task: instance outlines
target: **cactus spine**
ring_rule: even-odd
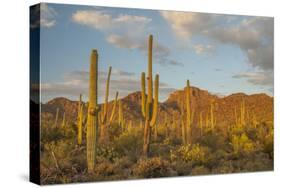
[[[99,108],[97,103],[98,87],[98,55],[97,50],[93,50],[91,56],[90,68],[89,85],[89,105],[88,109],[87,128],[87,159],[88,173],[92,173],[95,167],[96,161],[97,138],[98,120],[98,114]]]
[[[77,134],[77,139],[78,145],[81,145],[82,143],[82,135],[83,119],[83,108],[82,99],[82,95],[81,93],[79,97],[78,110],[77,126],[77,130],[78,130],[77,132],[78,136]]]
[[[155,91],[154,92],[154,101],[153,98],[153,89],[152,68],[152,54],[153,40],[153,36],[151,35],[149,36],[148,53],[148,78],[147,76],[148,86],[147,96],[146,98],[145,77],[145,73],[143,72],[141,76],[142,100],[142,113],[145,119],[144,135],[143,150],[143,155],[148,157],[150,141],[151,133],[151,126],[154,126],[156,122],[157,118],[158,104],[158,95],[159,81],[159,77],[158,73],[155,77],[154,86]]]

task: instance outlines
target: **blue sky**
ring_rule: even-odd
[[[63,96],[76,101],[81,92],[87,101],[88,87],[88,79],[89,57],[91,49],[97,49],[99,54],[99,100],[103,100],[105,79],[109,66],[112,66],[112,78],[110,88],[110,97],[114,96],[117,90],[122,98],[134,91],[140,91],[140,72],[147,72],[147,40],[150,33],[154,36],[153,60],[153,72],[160,74],[160,101],[166,100],[170,92],[184,87],[186,79],[190,80],[192,86],[198,87],[218,95],[227,95],[238,92],[243,92],[248,94],[259,93],[266,93],[273,96],[273,18],[240,16],[167,11],[99,7],[55,4],[41,4],[41,41],[40,45],[41,63],[41,81],[42,101],[45,102],[55,97]]]

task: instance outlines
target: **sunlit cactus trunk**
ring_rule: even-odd
[[[131,133],[133,129],[132,120],[130,120],[128,126],[128,130],[126,130],[130,133]]]
[[[108,127],[111,123],[114,117],[116,109],[116,105],[118,96],[118,92],[116,92],[115,100],[114,101],[114,105],[110,116],[109,117],[108,108],[108,103],[109,89],[110,79],[112,67],[110,65],[109,69],[106,84],[106,91],[105,98],[103,106],[101,113],[100,120],[101,118],[101,125],[100,136],[100,140],[99,138],[100,143],[106,143],[108,140],[107,129]]]
[[[98,55],[97,50],[93,50],[91,56],[90,68],[89,85],[89,105],[88,109],[87,128],[87,161],[88,173],[92,173],[95,167],[96,161],[97,140],[98,118],[98,112],[99,110],[97,102],[98,90]]]
[[[58,125],[58,120],[59,112],[59,108],[56,109],[56,114],[55,118],[54,127],[57,127]]]
[[[199,119],[200,135],[201,137],[203,134],[203,112],[200,112]]]
[[[240,111],[240,126],[243,127],[244,127],[246,123],[245,118],[245,101],[244,98],[241,104]]]
[[[119,102],[118,107],[119,105],[118,120],[118,124],[122,131],[124,131],[124,123],[125,125],[124,121],[124,117],[123,113],[122,102],[120,98]]]
[[[77,139],[78,145],[81,145],[82,143],[82,136],[83,120],[83,108],[82,99],[82,95],[81,93],[79,97],[78,110],[77,126]]]
[[[184,144],[191,144],[191,140],[192,132],[191,125],[193,120],[194,112],[191,112],[191,107],[190,90],[190,83],[188,79],[186,83],[185,94],[186,111],[185,124],[184,122],[185,128],[185,140]]]
[[[66,125],[66,120],[65,113],[64,111],[63,118],[62,122],[61,127],[65,127]]]
[[[167,116],[167,113],[165,113],[164,125],[165,127],[165,133],[166,139],[169,135],[169,124]]]
[[[148,88],[147,95],[146,97],[145,78],[145,73],[142,73],[141,77],[141,81],[142,87],[141,85],[142,91],[142,113],[145,119],[144,135],[143,150],[143,155],[147,157],[149,152],[149,148],[151,136],[151,127],[155,126],[156,120],[157,120],[158,104],[158,95],[159,81],[159,77],[158,73],[155,77],[154,86],[155,91],[154,92],[154,101],[153,98],[153,89],[152,68],[152,54],[153,40],[153,36],[151,35],[149,36],[148,49],[148,78],[147,76]]]
[[[216,124],[215,120],[216,122],[214,115],[214,101],[211,101],[210,110],[210,119],[211,127],[211,131],[214,132],[215,126],[215,122]]]

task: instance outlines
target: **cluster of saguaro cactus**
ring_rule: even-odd
[[[185,114],[183,111],[185,110],[182,110],[182,135],[183,144],[191,144],[191,140],[192,130],[191,125],[193,121],[194,111],[191,111],[191,106],[190,89],[190,84],[188,79],[186,85],[186,86],[184,90],[185,102],[186,107],[185,112]],[[186,115],[183,115],[184,114]]]
[[[78,108],[77,123],[77,141],[80,146],[82,142],[82,136],[83,120],[83,106],[82,99],[82,95],[81,93],[79,97]]]
[[[116,92],[113,109],[112,109],[110,117],[108,111],[108,103],[109,89],[110,79],[112,67],[110,65],[109,69],[106,84],[106,92],[103,107],[102,105],[102,109],[100,113],[100,121],[101,125],[100,134],[100,142],[102,143],[107,141],[107,137],[106,130],[107,128],[111,123],[114,117],[115,113],[116,105],[118,96],[118,92]]]
[[[147,96],[146,93],[145,79],[145,75],[144,71],[141,75],[142,100],[142,114],[145,119],[144,135],[143,150],[143,155],[148,157],[150,141],[151,133],[151,127],[155,126],[156,120],[157,120],[158,104],[158,98],[159,80],[159,76],[160,75],[156,74],[154,84],[154,100],[153,97],[153,88],[152,67],[152,54],[153,40],[153,36],[151,35],[149,36],[148,51],[148,78],[147,76],[148,87]]]
[[[89,104],[88,108],[87,129],[87,162],[88,172],[91,173],[93,172],[96,162],[97,139],[98,123],[98,114],[99,108],[97,103],[97,99],[98,93],[97,94],[98,88],[98,55],[97,50],[93,50],[91,56],[90,68],[89,85]]]

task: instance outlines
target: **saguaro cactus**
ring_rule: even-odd
[[[108,103],[109,89],[110,79],[112,67],[110,66],[109,68],[108,75],[106,83],[106,91],[104,103],[101,113],[101,123],[100,138],[100,142],[102,142],[102,143],[107,141],[106,133],[107,125],[108,127],[111,123],[115,114],[116,105],[118,96],[118,92],[116,92],[116,94],[113,108],[110,117],[108,114]]]
[[[118,104],[119,108],[118,119],[118,123],[121,128],[122,131],[124,131],[124,124],[125,126],[123,111],[121,98],[119,101],[119,106]]]
[[[214,102],[212,99],[210,106],[210,116],[211,130],[213,132],[215,127],[216,121],[215,117],[214,116]]]
[[[200,135],[201,137],[203,134],[203,112],[200,112],[199,119]]]
[[[54,127],[57,127],[58,125],[58,120],[59,112],[59,108],[57,108],[56,111],[56,115],[54,125]]]
[[[78,110],[77,125],[77,135],[78,133],[77,138],[78,144],[81,145],[82,141],[82,135],[83,119],[83,108],[82,99],[82,95],[81,93],[79,97]]]
[[[93,172],[96,162],[96,157],[97,139],[98,119],[98,114],[99,108],[97,103],[98,87],[98,55],[97,50],[93,50],[91,56],[90,68],[89,85],[89,105],[88,109],[87,128],[87,160],[88,172],[91,173]]]
[[[193,121],[194,112],[191,111],[191,107],[190,90],[190,84],[189,80],[187,80],[184,95],[185,93],[185,101],[186,109],[185,116],[182,116],[182,122],[183,140],[183,144],[191,144],[191,138],[192,132],[191,125]]]
[[[245,126],[246,125],[245,110],[246,112],[245,107],[245,100],[243,99],[240,105],[240,112],[239,116],[236,110],[236,106],[235,109],[234,113],[235,117],[235,121],[236,127],[241,128]]]
[[[240,123],[241,127],[244,127],[246,123],[245,118],[245,110],[246,112],[245,107],[245,101],[243,98],[240,108]]]
[[[145,73],[143,72],[141,76],[142,92],[142,113],[145,119],[144,135],[143,150],[143,155],[148,157],[150,141],[151,133],[151,127],[155,126],[156,120],[157,120],[158,104],[158,96],[159,80],[159,76],[160,75],[156,74],[154,84],[154,90],[155,88],[154,95],[154,101],[153,98],[153,89],[152,68],[152,56],[153,40],[153,36],[151,35],[149,36],[148,47],[148,78],[147,76],[148,88],[147,95],[146,97],[145,77]]]
[[[65,113],[64,111],[63,118],[62,122],[61,127],[65,127],[66,126],[66,122]]]

